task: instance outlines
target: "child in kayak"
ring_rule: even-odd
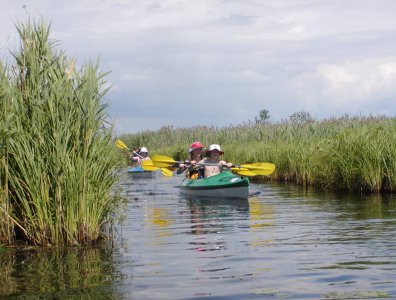
[[[131,161],[137,164],[137,166],[141,167],[142,165],[142,161],[145,160],[150,160],[149,156],[148,155],[149,153],[147,148],[145,147],[141,147],[138,151],[133,154],[136,154],[131,157]]]
[[[216,144],[212,144],[206,152],[206,153],[208,157],[202,160],[197,164],[216,164],[214,165],[204,165],[204,178],[219,174],[223,171],[224,168],[231,168],[233,164],[232,163],[228,163],[223,160],[220,160],[220,155],[224,154],[224,153],[221,149],[220,145]]]
[[[203,145],[198,141],[193,143],[192,143],[189,149],[189,153],[190,155],[189,160],[188,162],[187,160],[185,164],[179,164],[179,168],[177,170],[177,174],[182,174],[185,170],[187,178],[194,179],[198,178],[203,177],[203,172],[201,172],[201,170],[194,168],[197,162],[201,161],[203,158],[202,152],[203,150]]]

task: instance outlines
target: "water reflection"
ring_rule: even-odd
[[[337,199],[335,203],[342,213],[339,218],[353,218],[357,220],[372,219],[385,219],[394,218],[396,210],[396,198],[389,195],[367,195],[363,196],[349,195],[338,195],[334,198]]]
[[[272,205],[264,204],[259,197],[249,197],[249,209],[250,223],[250,227],[253,232],[252,237],[250,244],[253,247],[260,247],[265,246],[272,242],[273,240],[272,236],[270,236],[272,228],[271,228],[274,224],[274,210]],[[261,232],[261,234],[258,233]]]
[[[257,197],[250,197],[249,200],[250,225],[251,229],[258,229],[262,227],[272,226],[274,222],[274,212],[273,207],[274,206],[265,204]]]
[[[241,225],[240,220],[246,220],[248,215],[248,201],[244,199],[212,198],[206,197],[201,198],[195,197],[186,199],[188,203],[190,214],[190,220],[191,224],[190,229],[190,234],[195,235],[195,239],[189,243],[193,247],[189,249],[200,252],[211,251],[219,251],[227,248],[227,239],[222,236],[227,235],[232,232],[238,232]],[[218,268],[211,268],[207,270],[200,270],[203,271],[217,271],[226,269],[227,267],[222,267]]]
[[[166,242],[165,238],[172,235],[172,232],[168,229],[170,225],[174,222],[171,216],[171,212],[167,208],[155,207],[146,207],[145,212],[145,222],[147,226],[150,230],[155,233],[154,242],[151,242],[147,245],[150,246],[159,245]]]
[[[69,248],[64,250],[56,249],[37,250],[33,249],[10,251],[0,253],[0,295],[7,296],[18,299],[33,299],[44,296],[48,298],[67,298],[88,295],[93,298],[99,297],[116,298],[117,295],[111,287],[114,279],[112,273],[111,250],[98,248],[82,249]]]
[[[204,198],[189,198],[187,199],[191,216],[190,214],[191,222],[191,234],[197,235],[214,234],[221,232],[233,231],[235,226],[239,226],[234,222],[241,219],[245,220],[248,216],[249,210],[249,204],[247,199],[210,198],[206,197]]]
[[[332,297],[361,299],[381,295],[396,298],[396,241],[393,236],[396,223],[396,197],[338,195],[333,193],[320,193],[287,185],[252,185],[252,189],[261,191],[257,197],[252,197],[247,200],[232,199],[190,198],[180,197],[177,186],[182,179],[176,177],[170,178],[155,178],[143,181],[127,178],[123,184],[128,203],[125,225],[122,229],[122,245],[115,249],[49,249],[45,251],[29,250],[0,253],[0,294],[17,298],[85,298],[162,299],[327,299]]]

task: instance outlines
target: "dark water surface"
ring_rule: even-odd
[[[77,299],[81,298],[104,299],[372,299],[379,298],[396,299],[396,198],[373,196],[366,197],[340,195],[302,191],[295,187],[269,184],[251,185],[251,192],[258,195],[245,200],[209,199],[189,199],[179,195],[178,185],[183,177],[143,179],[133,179],[126,174],[121,186],[128,200],[125,223],[119,231],[120,236],[114,248],[107,246],[83,249],[77,248],[39,251],[31,249],[16,251],[0,252],[0,295],[12,299]]]

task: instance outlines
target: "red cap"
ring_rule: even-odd
[[[189,152],[190,153],[194,150],[199,148],[203,148],[203,145],[198,141],[193,143],[192,143],[190,147]]]

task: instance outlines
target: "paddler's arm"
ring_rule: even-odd
[[[183,163],[180,163],[176,172],[177,174],[181,174],[182,173],[188,169],[187,165],[191,164],[191,162],[187,160]]]
[[[224,161],[220,161],[219,164],[224,170],[224,168],[226,169],[230,169],[233,165],[232,163],[228,163]]]

